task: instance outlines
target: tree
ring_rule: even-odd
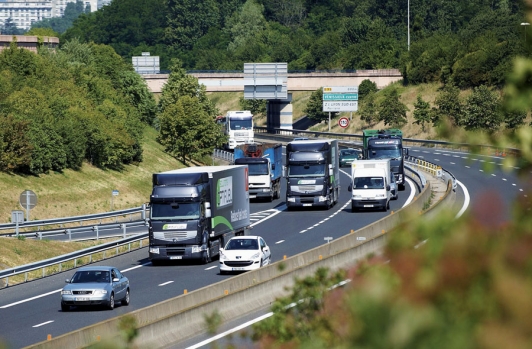
[[[438,95],[435,100],[435,104],[437,107],[436,111],[432,115],[432,121],[435,127],[437,126],[445,119],[449,120],[455,126],[461,125],[462,118],[463,108],[460,97],[460,89],[452,84],[446,84],[443,89]]]
[[[200,159],[204,156],[212,153],[213,147],[221,147],[226,140],[219,125],[215,123],[211,116],[206,113],[197,97],[183,96],[175,103],[167,106],[159,116],[160,132],[158,136],[158,140],[164,147],[166,152],[179,159],[186,164],[188,159]]]
[[[500,110],[500,101],[498,95],[494,92],[490,91],[485,85],[481,85],[481,86],[474,88],[472,94],[468,96],[465,103],[462,123],[466,130],[484,130],[492,132],[498,129],[502,121],[502,116]]]
[[[375,98],[376,92],[369,92],[364,98],[361,102],[359,113],[360,115],[360,119],[368,124],[368,126],[372,126],[376,124],[378,120],[378,105]]]
[[[230,33],[231,41],[228,47],[229,51],[234,51],[248,44],[256,44],[249,42],[253,39],[257,39],[259,35],[266,29],[267,23],[263,15],[264,7],[256,2],[255,0],[247,0],[240,11],[233,14],[226,23],[226,30]]]
[[[421,95],[419,95],[418,94],[416,103],[414,105],[415,111],[414,109],[413,116],[416,121],[413,123],[416,124],[421,125],[423,133],[425,130],[425,124],[430,122],[431,115],[431,111],[430,104],[422,99]]]
[[[323,112],[323,89],[321,88],[312,93],[306,106],[304,111],[309,118],[313,120],[318,122],[327,121],[329,116],[328,112]],[[331,118],[336,117],[338,113],[333,111],[331,114]]]
[[[173,45],[181,50],[190,50],[196,41],[208,32],[209,28],[218,26],[220,21],[219,14],[219,10],[217,4],[214,0],[197,1],[191,0],[167,0],[166,4],[168,23],[165,34],[166,39]]]
[[[208,98],[205,90],[205,86],[198,83],[198,79],[186,73],[179,60],[173,60],[172,71],[167,82],[164,86],[159,102],[159,112],[158,116],[159,130],[158,141],[165,147],[165,151],[186,163],[186,158],[199,160],[203,156],[212,153],[213,148],[222,146],[227,140],[220,126],[215,123],[215,118],[219,111]]]
[[[358,94],[359,100],[363,100],[365,96],[369,95],[368,94],[377,92],[378,90],[376,83],[368,79],[364,79],[360,84],[358,87]]]
[[[267,112],[266,108],[267,102],[266,100],[254,99],[245,99],[242,97],[239,102],[240,106],[241,106],[242,110],[250,110],[253,115],[255,116],[259,115],[266,116]]]
[[[385,125],[391,125],[392,127],[399,128],[407,122],[406,117],[406,113],[408,109],[399,99],[399,95],[396,89],[390,89],[386,94],[383,100],[380,105],[379,116],[379,120],[384,122]]]
[[[5,19],[3,27],[0,31],[3,35],[22,35],[24,31],[24,30],[18,28],[11,17],[7,17],[9,18]]]

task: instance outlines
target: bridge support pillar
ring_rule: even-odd
[[[275,133],[274,129],[278,128],[287,129],[291,130],[293,123],[293,107],[291,103],[292,98],[292,94],[288,93],[287,99],[279,100],[267,100],[267,123],[268,133]]]

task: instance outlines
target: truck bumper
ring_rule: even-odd
[[[327,207],[327,196],[287,196],[286,203],[287,207]]]
[[[187,246],[164,247],[154,246],[149,246],[149,260],[190,260],[198,260],[203,258],[205,252],[202,248],[202,246]]]
[[[251,189],[250,187],[249,192],[249,197],[250,199],[257,198],[267,198],[272,197],[273,194],[269,188],[255,188]]]
[[[351,200],[351,204],[352,210],[363,209],[373,209],[377,208],[384,209],[387,207],[387,200],[386,198],[384,199],[362,200]]]

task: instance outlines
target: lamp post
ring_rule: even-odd
[[[408,29],[407,40],[408,50],[409,52],[410,46],[410,0],[408,0],[407,3],[407,23]]]
[[[526,27],[530,25],[531,24],[527,22],[523,22],[522,24],[521,22],[521,26],[524,26],[524,33],[525,45],[526,43]]]

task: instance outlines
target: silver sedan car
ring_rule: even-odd
[[[130,301],[130,287],[128,278],[121,274],[119,270],[113,267],[107,266],[86,266],[78,269],[72,278],[66,280],[67,285],[61,290],[61,307],[62,311],[69,311],[71,306],[103,306],[109,309],[114,309],[116,302],[120,301],[122,305],[128,305]]]

